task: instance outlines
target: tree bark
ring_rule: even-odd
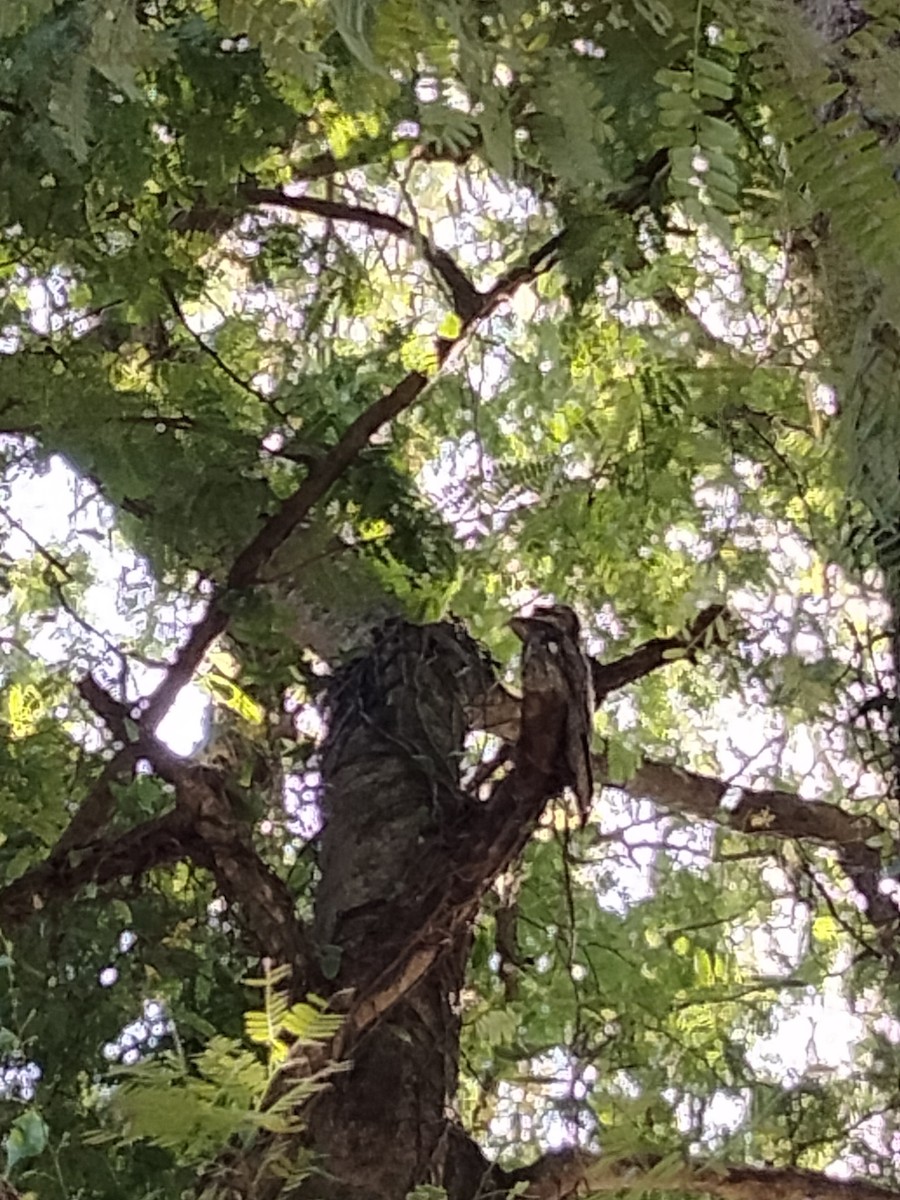
[[[330,695],[330,730],[322,755],[324,825],[314,929],[322,970],[330,990],[363,993],[390,970],[406,944],[427,923],[417,866],[440,851],[442,843],[476,805],[460,788],[459,774],[467,728],[465,712],[490,684],[492,672],[478,647],[460,628],[448,623],[419,627],[393,621],[381,632],[371,652],[355,661],[335,679]],[[310,1111],[309,1136],[326,1174],[311,1181],[308,1191],[324,1200],[383,1200],[402,1197],[418,1184],[443,1180],[448,1142],[446,1112],[456,1085],[459,1032],[458,997],[465,967],[469,931],[463,928],[450,933],[431,967],[413,988],[368,1028],[354,1049],[352,1069],[339,1075]]]

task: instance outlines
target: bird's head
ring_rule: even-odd
[[[529,615],[513,617],[509,622],[509,628],[524,642],[540,633],[547,634],[553,633],[577,642],[580,638],[581,630],[579,618],[571,606],[559,604],[537,607]]]

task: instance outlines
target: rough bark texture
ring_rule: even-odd
[[[304,1110],[305,1144],[314,1153],[318,1170],[293,1191],[301,1200],[402,1200],[415,1186],[431,1183],[444,1187],[450,1200],[465,1200],[506,1190],[506,1175],[489,1162],[449,1114],[457,1079],[459,1035],[458,1000],[473,919],[486,888],[524,848],[545,805],[564,783],[563,744],[568,690],[545,686],[527,695],[513,770],[495,785],[488,800],[479,802],[459,786],[465,734],[495,683],[489,660],[462,627],[447,622],[418,628],[396,620],[381,628],[371,649],[338,675],[331,689],[329,733],[322,754],[324,826],[314,925],[320,991],[347,1017],[331,1045],[295,1055],[294,1071],[311,1074],[331,1061],[347,1066]],[[200,1183],[204,1196],[273,1200],[285,1189],[278,1162],[289,1169],[299,1147],[295,1135],[265,1135],[221,1161]],[[295,991],[309,982],[309,971],[294,980]],[[546,739],[547,728],[559,731],[555,743]]]
[[[490,671],[475,642],[452,624],[413,627],[399,622],[386,626],[370,654],[349,665],[332,687],[330,731],[323,755],[325,828],[322,837],[315,929],[322,965],[333,989],[364,993],[389,969],[426,918],[420,888],[409,889],[424,856],[431,854],[474,805],[459,787],[459,769],[466,730],[465,710],[490,685]],[[467,935],[463,929],[450,934],[432,966],[415,987],[367,1030],[354,1049],[352,1070],[340,1076],[310,1112],[310,1136],[328,1174],[311,1183],[309,1195],[361,1200],[401,1197],[417,1184],[441,1180],[447,1146],[445,1110],[455,1088],[459,1031],[457,998],[465,966]]]

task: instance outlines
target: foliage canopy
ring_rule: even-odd
[[[747,1164],[746,1187],[828,1191],[827,1169],[897,1189],[898,1115],[896,616],[900,566],[897,374],[900,339],[900,20],[892,4],[640,0],[633,5],[505,0],[7,0],[0,11],[0,452],[4,509],[0,523],[0,1104],[9,1181],[40,1196],[149,1197],[216,1182],[222,1154],[295,1139],[341,1056],[334,1011],[302,989],[289,964],[316,959],[316,988],[341,978],[340,946],[307,944],[327,869],[319,853],[324,679],[335,676],[384,623],[459,621],[515,681],[517,643],[506,622],[520,606],[550,599],[576,608],[605,691],[594,721],[598,794],[588,828],[577,830],[562,796],[535,812],[522,855],[497,864],[471,912],[454,1106],[461,1125],[535,1197],[562,1144],[599,1156],[577,1167],[595,1190],[655,1190],[736,1196],[735,1164]],[[472,799],[495,743],[475,721],[461,766]],[[315,1136],[276,1164],[289,1181],[317,1165]],[[283,1091],[285,1044],[298,1041],[311,1066]],[[271,958],[263,1008],[245,987]]]

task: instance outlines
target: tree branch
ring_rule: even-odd
[[[117,837],[101,838],[60,854],[56,848],[51,856],[0,890],[0,927],[10,929],[23,923],[48,906],[73,897],[84,886],[91,883],[102,886],[124,878],[135,878],[158,866],[197,856],[207,865],[198,846],[189,846],[190,831],[179,812],[170,812],[142,824]]]
[[[302,922],[297,918],[294,898],[285,882],[267,866],[254,847],[250,827],[235,809],[223,778],[212,769],[179,764],[175,769],[160,770],[160,774],[171,779],[176,789],[176,808],[191,832],[190,847],[202,847],[198,857],[195,849],[190,856],[211,871],[221,894],[234,908],[247,937],[261,955],[292,967],[292,977],[300,992],[308,985],[314,961],[313,953]]]
[[[160,280],[160,285],[178,321],[201,352],[205,354],[214,362],[218,369],[240,388],[263,406],[273,411],[283,421],[285,417],[274,398],[266,395],[253,386],[251,382],[243,378],[226,363],[214,348],[205,341],[203,337],[192,329],[175,292],[170,283],[164,278]]]
[[[140,726],[152,733],[180,690],[189,682],[210,644],[227,628],[229,621],[228,598],[255,583],[258,572],[360,454],[377,431],[415,403],[433,386],[443,370],[467,343],[478,323],[485,319],[522,284],[533,279],[552,264],[552,252],[559,238],[553,238],[527,257],[525,265],[510,269],[480,300],[478,311],[466,322],[455,339],[439,340],[437,347],[439,370],[431,376],[411,370],[395,387],[372,404],[349,425],[335,446],[311,467],[306,478],[236,558],[223,585],[215,591],[205,615],[197,623],[157,689],[147,701]]]
[[[900,918],[896,903],[880,890],[883,870],[886,830],[873,818],[864,814],[854,814],[822,801],[806,800],[796,794],[774,789],[736,788],[716,778],[697,774],[673,765],[646,760],[630,779],[620,782],[611,777],[606,756],[596,755],[593,760],[596,780],[638,798],[648,799],[665,808],[711,820],[741,833],[816,842],[834,847],[841,868],[866,902],[866,914],[872,926],[881,932],[883,952],[893,957],[897,954],[894,939]]]
[[[249,942],[260,954],[291,965],[298,981],[308,981],[314,960],[302,923],[297,919],[294,900],[287,885],[263,861],[253,846],[251,831],[235,811],[222,780],[208,768],[179,764],[173,767],[169,753],[163,749],[165,765],[158,766],[158,775],[174,784],[176,792],[175,808],[122,834],[85,841],[87,822],[78,822],[78,838],[61,839],[49,857],[0,890],[0,927],[14,927],[48,906],[72,898],[86,884],[106,885],[121,878],[136,878],[159,866],[187,860],[210,871],[222,896],[233,906]],[[106,809],[104,815],[108,821],[113,811]],[[142,748],[141,758],[153,752]]]
[[[848,813],[838,807],[821,801],[805,800],[795,793],[778,790],[737,788],[717,778],[698,774],[673,765],[646,760],[629,780],[617,781],[611,777],[607,761],[603,755],[594,755],[596,777],[606,784],[621,789],[636,798],[646,798],[664,807],[718,822],[738,832],[817,841],[836,846],[858,845],[885,832],[872,817]],[[730,802],[722,804],[727,794]]]
[[[821,1172],[792,1167],[760,1167],[702,1162],[671,1161],[658,1155],[635,1155],[614,1159],[592,1156],[575,1149],[545,1155],[528,1167],[507,1174],[508,1185],[525,1184],[527,1188],[520,1194],[527,1200],[563,1200],[588,1193],[641,1192],[695,1194],[723,1200],[845,1200],[900,1200],[900,1191],[877,1185],[866,1180],[846,1180],[830,1177]]]
[[[36,911],[72,896],[87,883],[103,884],[122,877],[137,877],[158,866],[186,859],[210,870],[223,897],[233,906],[249,940],[262,955],[292,966],[297,980],[309,980],[314,958],[303,925],[297,918],[293,896],[284,881],[266,865],[254,847],[249,825],[235,809],[223,776],[208,767],[185,763],[137,723],[130,725],[130,708],[116,700],[90,675],[79,683],[80,694],[118,740],[127,742],[137,726],[137,736],[108,765],[45,862],[38,865],[0,891],[0,925],[20,923]],[[115,811],[115,799],[109,784],[139,759],[148,759],[158,776],[175,787],[175,809],[143,823],[118,836],[99,836]]]
[[[468,321],[479,312],[482,296],[449,253],[437,247],[418,229],[396,217],[368,207],[309,196],[291,196],[277,189],[246,185],[240,189],[239,195],[254,205],[274,206],[327,219],[361,224],[371,230],[386,232],[420,249],[424,259],[446,285],[453,299],[454,310],[463,321]]]
[[[609,693],[637,680],[670,663],[677,656],[694,661],[698,650],[724,646],[729,642],[731,632],[727,606],[720,604],[710,606],[700,612],[685,633],[665,638],[654,638],[643,644],[630,654],[611,663],[602,663],[596,659],[592,660],[592,676],[596,704],[600,703]]]

